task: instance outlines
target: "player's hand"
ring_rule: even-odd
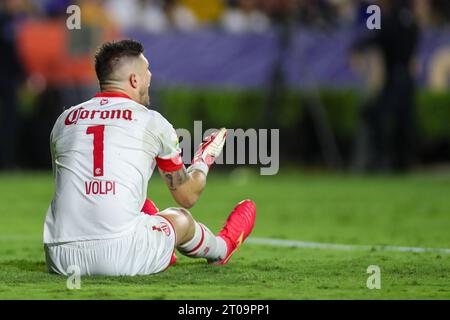
[[[227,132],[226,128],[222,128],[209,136],[205,138],[202,144],[201,143],[198,150],[195,154],[191,166],[194,170],[194,168],[199,169],[207,174],[210,167],[214,162],[217,157],[219,156],[223,149],[226,140]],[[204,168],[204,170],[200,169]]]

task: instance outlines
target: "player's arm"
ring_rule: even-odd
[[[177,171],[169,172],[159,169],[161,175],[165,181],[173,197],[177,203],[181,206],[185,208],[189,208],[193,207],[198,200],[200,196],[206,185],[206,176],[203,172],[195,170],[189,173],[184,166]]]
[[[173,197],[178,204],[185,208],[190,208],[195,205],[206,185],[206,178],[210,167],[214,162],[216,157],[220,155],[225,142],[227,130],[223,128],[206,138],[199,148],[195,155],[191,166],[186,170],[183,164],[177,169],[177,163],[174,168],[169,165],[159,165],[160,159],[158,165],[160,174],[165,181]]]

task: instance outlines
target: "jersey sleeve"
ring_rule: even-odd
[[[176,171],[181,169],[184,165],[181,158],[181,149],[179,145],[178,137],[174,128],[164,117],[160,116],[161,130],[159,135],[159,139],[161,144],[160,152],[156,158],[156,163],[159,169],[167,172],[171,172]]]
[[[50,134],[49,138],[50,146],[50,150],[51,156],[53,177],[56,177],[56,162],[55,164],[56,158],[56,136],[57,138],[61,129],[61,119],[63,119],[66,114],[67,111],[64,112],[60,114],[60,115],[55,122]]]

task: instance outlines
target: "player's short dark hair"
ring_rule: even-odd
[[[100,83],[101,84],[110,77],[121,58],[126,57],[137,57],[144,52],[144,48],[140,42],[133,40],[121,40],[119,41],[113,41],[105,43],[99,47],[95,54],[95,69],[97,77]]]

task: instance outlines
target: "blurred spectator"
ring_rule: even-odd
[[[356,19],[365,17],[361,9],[374,2],[362,0],[223,0],[103,0],[106,12],[117,24],[123,30],[139,29],[154,33],[161,33],[173,29],[187,31],[195,30],[202,26],[220,24],[226,31],[235,33],[256,32],[265,32],[270,26],[270,19],[277,21],[287,16],[284,8],[288,8],[288,14],[298,25],[310,27],[327,28],[335,26],[345,26],[352,25]],[[449,23],[449,1],[443,0],[410,0],[417,12],[420,24],[425,23]],[[50,13],[68,5],[68,0],[33,0],[41,10]]]
[[[418,22],[422,27],[427,26],[431,24],[432,17],[431,8],[432,10],[431,1],[429,0],[414,0],[414,11]]]
[[[222,24],[224,29],[229,32],[234,33],[259,32],[259,33],[267,31],[270,26],[270,21],[268,17],[259,10],[257,0],[237,0],[237,6],[228,8],[222,18]]]
[[[184,5],[174,0],[132,0],[128,1],[118,0],[107,0],[105,4],[105,8],[107,12],[113,19],[117,23],[120,28],[126,31],[134,29],[138,29],[152,33],[160,33],[165,32],[173,28],[178,30],[189,31],[195,30],[198,26],[198,20],[190,9]]]
[[[266,15],[275,21],[286,20],[286,17],[289,15],[295,14],[295,12],[298,12],[298,6],[299,0],[261,0],[261,5]]]
[[[449,46],[445,46],[437,50],[433,55],[431,59],[430,68],[429,66],[428,83],[431,90],[444,92],[450,89],[450,44]]]
[[[447,26],[450,22],[450,1],[446,0],[431,0],[431,5],[433,8],[432,13],[433,11],[433,18],[435,23],[439,25],[443,25],[447,24]]]
[[[201,0],[179,0],[179,2],[185,6],[191,11],[193,12],[194,16],[198,19],[201,24],[209,24],[218,22],[223,13],[225,9],[225,5],[224,0],[207,0],[209,1]]]
[[[188,31],[193,31],[199,27],[199,21],[191,10],[186,6],[174,0],[165,1],[165,11],[167,14],[169,20],[173,27],[179,30]]]
[[[27,154],[22,156],[26,165],[37,167],[47,167],[49,163],[48,138],[52,127],[55,120],[63,110],[94,94],[96,89],[96,80],[92,60],[92,55],[98,45],[104,41],[118,37],[113,24],[103,9],[101,0],[80,0],[74,3],[81,7],[81,29],[68,30],[66,24],[67,15],[65,6],[56,1],[48,2],[49,6],[43,7],[51,17],[28,19],[22,22],[17,34],[17,48],[28,79],[28,88],[36,98],[33,104],[33,109],[26,120],[21,142],[21,149],[27,150]]]
[[[17,23],[27,10],[27,3],[22,0],[5,0],[0,5],[0,46],[1,50],[0,69],[1,70],[0,77],[0,121],[0,169],[16,167],[16,150],[18,131],[18,119],[19,115],[17,98],[18,88],[23,78],[23,72],[20,61],[17,54],[15,44],[15,38],[17,30]]]
[[[335,7],[335,13],[337,17],[338,15],[339,24],[342,25],[349,25],[354,24],[355,16],[357,8],[357,4],[358,0],[330,0],[332,1],[328,1]]]
[[[354,46],[354,51],[359,52],[372,47],[378,48],[381,52],[383,60],[385,77],[381,90],[372,103],[362,110],[363,121],[368,134],[368,139],[358,144],[359,148],[358,153],[362,150],[368,153],[357,157],[360,161],[356,165],[357,169],[380,171],[384,172],[393,170],[402,171],[410,166],[413,155],[414,111],[415,84],[412,65],[418,40],[418,27],[409,2],[405,0],[396,0],[394,1],[380,1],[383,13],[381,22],[382,28],[378,30],[368,31],[367,35],[358,40]]]
[[[292,2],[296,2],[297,22],[302,25],[310,26],[315,27],[326,27],[331,25],[335,25],[338,21],[340,17],[338,14],[336,5],[340,5],[349,1],[345,0],[340,1],[310,0],[298,0]]]
[[[81,5],[81,29],[69,31],[66,26],[66,7],[53,11],[52,18],[42,19],[30,19],[22,23],[17,36],[17,45],[23,64],[28,75],[43,77],[47,86],[62,88],[70,88],[78,86],[92,86],[95,82],[95,76],[92,64],[92,55],[96,47],[105,40],[115,38],[119,35],[111,21],[101,5],[102,1],[98,0],[80,0],[75,3]],[[69,104],[79,101],[79,96],[63,104]],[[46,43],[45,47],[41,43]]]
[[[142,14],[141,7],[141,0],[129,0],[125,1],[119,0],[106,0],[104,7],[107,15],[117,24],[119,28],[123,30],[127,30],[132,29],[137,27],[139,19],[137,18]]]
[[[55,118],[61,110],[90,96],[97,88],[92,63],[92,55],[97,45],[106,40],[120,37],[121,32],[127,35],[146,38],[147,33],[161,34],[175,30],[188,31],[218,27],[232,33],[271,33],[270,37],[248,37],[266,49],[238,55],[237,63],[247,64],[253,53],[257,59],[248,71],[226,76],[232,68],[217,68],[218,56],[225,56],[224,51],[234,52],[232,37],[222,37],[214,47],[210,37],[221,37],[220,33],[196,33],[194,42],[184,43],[183,35],[172,33],[166,37],[148,37],[147,45],[157,57],[164,57],[167,51],[173,53],[168,60],[161,59],[158,74],[166,83],[204,83],[214,68],[214,81],[242,85],[267,83],[268,103],[261,111],[267,123],[273,124],[275,108],[283,102],[291,88],[302,90],[315,80],[318,85],[333,82],[352,86],[356,83],[337,48],[336,62],[330,69],[320,63],[330,57],[330,50],[322,48],[322,36],[328,34],[342,36],[342,51],[356,26],[365,25],[367,5],[384,1],[357,0],[1,0],[0,5],[0,43],[2,51],[0,82],[0,167],[15,167],[21,154],[30,166],[47,166],[49,162],[41,152],[48,149],[48,135]],[[450,44],[446,39],[450,18],[450,0],[409,0],[404,10],[385,2],[382,12],[383,29],[360,41],[354,46],[363,62],[368,86],[375,97],[365,108],[365,127],[373,136],[365,145],[372,147],[365,165],[380,168],[405,167],[410,153],[413,114],[414,78],[410,67],[417,38],[414,19],[409,19],[413,10],[416,14],[418,24],[428,31],[421,48],[421,83],[433,89],[445,91],[450,87]],[[81,7],[81,30],[68,30],[65,23],[67,7],[73,3]],[[309,78],[302,72],[291,71],[304,63],[311,64],[311,70],[319,71]],[[193,65],[185,66],[182,46],[197,47],[190,51]],[[181,55],[182,64],[170,64],[177,55]],[[242,37],[235,47],[248,45]],[[299,29],[306,35],[299,42]],[[19,88],[20,103],[15,96]],[[196,62],[201,70],[192,67]]]

